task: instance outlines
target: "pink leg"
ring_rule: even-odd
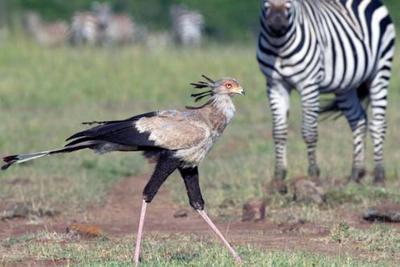
[[[242,264],[242,261],[240,257],[237,253],[225,238],[208,216],[204,210],[197,210],[200,215],[207,223],[210,227],[222,241],[224,244],[228,249],[235,259],[237,263]]]
[[[139,224],[137,234],[136,241],[135,254],[134,256],[135,266],[139,266],[140,249],[142,236],[144,223],[145,215],[146,213],[147,203],[143,200],[141,211]]]

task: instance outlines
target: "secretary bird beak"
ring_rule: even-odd
[[[245,96],[246,95],[245,90],[241,87],[239,88],[238,89],[236,92],[233,92],[238,95]]]

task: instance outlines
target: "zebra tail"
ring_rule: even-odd
[[[335,120],[343,116],[344,115],[342,111],[339,106],[339,103],[336,97],[332,99],[325,99],[321,101],[321,104],[319,113],[322,115],[321,120],[333,119]],[[358,88],[357,89],[357,95],[359,100],[365,111],[367,110],[370,102],[370,98],[369,89],[365,83]]]
[[[344,115],[343,114],[340,109],[336,98],[332,98],[334,99],[323,99],[321,102],[320,110],[319,111],[320,115],[322,115],[321,118],[322,121],[330,119],[337,119]]]
[[[4,157],[2,160],[3,160],[4,164],[1,168],[2,171],[6,170],[11,166],[15,164],[18,164],[30,161],[36,159],[55,154],[67,153],[84,149],[88,148],[92,148],[95,144],[91,143],[86,144],[67,147],[66,147],[62,149],[45,151],[33,153],[25,154],[12,155]]]

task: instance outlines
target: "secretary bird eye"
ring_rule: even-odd
[[[198,90],[207,90],[193,95],[195,102],[208,96],[208,101],[200,107],[188,107],[183,109],[156,111],[140,114],[124,120],[84,122],[85,125],[96,125],[96,126],[77,133],[67,139],[67,143],[63,148],[35,153],[11,155],[3,158],[4,164],[1,169],[6,170],[12,165],[47,156],[78,151],[86,149],[90,149],[100,154],[116,151],[140,151],[148,159],[157,162],[154,171],[143,191],[143,198],[135,249],[134,259],[136,266],[139,264],[140,248],[142,234],[147,205],[151,202],[164,182],[174,171],[178,170],[184,181],[190,204],[199,214],[222,241],[237,262],[241,264],[241,258],[210,219],[204,209],[204,202],[200,188],[198,166],[210,150],[215,142],[221,135],[234,116],[235,107],[231,98],[234,94],[244,95],[244,90],[234,78],[226,78],[215,81],[203,75],[204,81],[190,83]],[[228,88],[236,87],[232,94],[227,94],[222,90],[224,85]]]

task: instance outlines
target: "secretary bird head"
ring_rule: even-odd
[[[213,100],[213,96],[218,95],[227,95],[231,97],[235,95],[246,95],[244,90],[236,79],[232,78],[223,78],[216,81],[204,75],[201,76],[205,79],[205,81],[201,81],[190,83],[196,89],[206,89],[206,88],[210,89],[203,92],[191,94],[191,95],[195,100],[197,102],[207,97],[211,97],[205,104],[198,107],[187,106],[188,109],[199,109],[210,104]]]

